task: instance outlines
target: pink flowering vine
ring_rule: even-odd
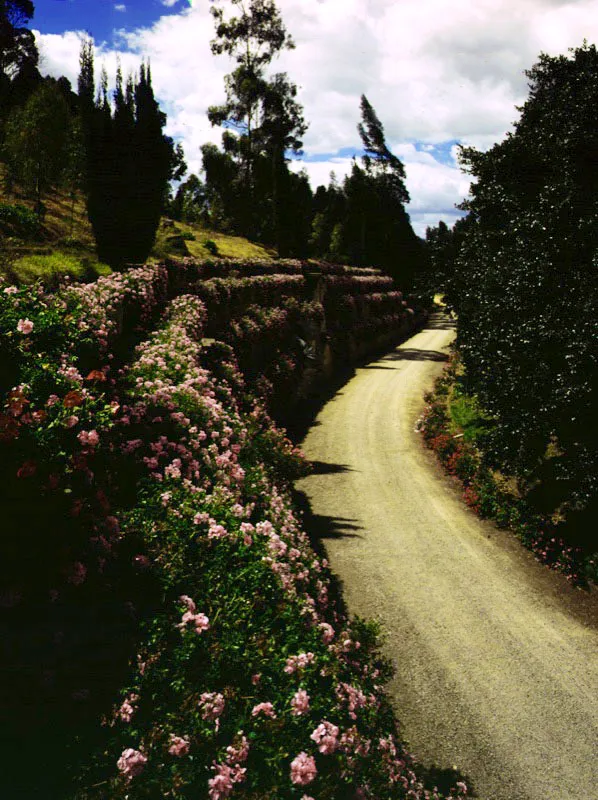
[[[276,715],[274,708],[271,702],[263,702],[254,706],[251,713],[254,718],[260,714],[275,719]]]
[[[292,709],[291,713],[295,716],[299,716],[305,714],[309,709],[310,698],[308,694],[305,690],[301,689],[296,692],[291,701],[291,705]]]
[[[338,745],[339,728],[328,721],[324,720],[312,733],[310,737],[317,745],[320,752],[327,755],[332,753],[337,749]]]
[[[188,737],[181,737],[170,733],[168,753],[176,757],[182,757],[188,754],[190,747],[190,743]]]

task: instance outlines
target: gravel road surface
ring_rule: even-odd
[[[538,564],[512,536],[477,518],[464,505],[452,480],[443,474],[413,428],[423,408],[423,394],[440,372],[454,334],[449,320],[433,316],[426,328],[394,351],[364,367],[323,407],[302,446],[315,465],[314,473],[296,484],[310,501],[314,530],[324,538],[332,568],[341,580],[350,612],[382,621],[387,639],[385,649],[398,671],[391,689],[405,738],[415,756],[427,766],[457,767],[482,800],[598,800],[598,596],[572,588],[565,579]]]

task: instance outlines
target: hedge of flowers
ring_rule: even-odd
[[[299,376],[298,362],[284,364],[298,332],[325,324],[322,305],[289,296],[274,308],[251,308],[231,324],[230,341],[242,358],[269,333],[277,353],[249,385],[230,344],[204,341],[210,313],[198,295],[168,298],[197,279],[198,267],[181,276],[165,265],[153,265],[49,295],[38,289],[0,285],[0,346],[4,355],[0,430],[3,519],[6,530],[1,542],[1,656],[5,674],[0,693],[12,743],[4,783],[32,780],[37,792],[48,791],[49,776],[69,760],[78,789],[61,787],[56,797],[126,797],[437,797],[441,794],[423,786],[398,740],[395,722],[383,690],[389,669],[379,655],[375,627],[342,615],[325,563],[312,550],[289,501],[289,482],[306,468],[300,454],[273,423],[264,407],[290,376]],[[94,722],[103,708],[107,724],[98,730]],[[113,714],[105,713],[125,684]],[[270,275],[276,293],[285,280]],[[126,349],[139,342],[132,364]],[[64,755],[68,737],[79,742]],[[37,752],[35,767],[27,761],[32,748]]]
[[[442,376],[437,380],[433,391],[426,395],[426,406],[417,426],[427,446],[433,450],[448,473],[461,483],[463,501],[479,516],[493,520],[501,527],[511,529],[541,563],[564,574],[573,583],[580,586],[598,582],[598,553],[588,553],[578,546],[573,546],[560,534],[558,524],[534,512],[523,498],[504,490],[501,485],[505,482],[485,464],[482,441],[470,442],[463,438],[463,431],[458,429],[452,421],[449,412],[450,399],[457,381],[455,360],[446,367]]]
[[[222,336],[231,320],[246,314],[251,305],[263,308],[279,305],[286,297],[302,297],[305,291],[305,278],[301,275],[274,274],[266,276],[255,276],[243,278],[214,278],[196,283],[191,289],[202,300],[211,311],[206,332],[209,336]]]
[[[106,736],[96,760],[83,771],[78,797],[246,797],[250,798],[441,797],[423,786],[398,739],[393,716],[383,688],[389,669],[379,654],[375,626],[346,618],[334,598],[326,563],[314,554],[289,501],[288,481],[302,472],[301,456],[274,427],[261,404],[248,394],[231,350],[221,346],[217,358],[209,357],[218,374],[202,367],[201,328],[204,306],[193,296],[174,300],[164,326],[138,348],[138,358],[129,371],[123,451],[140,477],[139,504],[121,515],[121,533],[137,542],[136,561],[155,576],[162,602],[146,628],[131,679],[106,722]],[[461,784],[450,796],[463,796],[467,790]]]

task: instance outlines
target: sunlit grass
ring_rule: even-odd
[[[58,250],[48,254],[31,254],[23,256],[14,261],[11,266],[11,275],[21,283],[32,283],[39,279],[46,284],[57,282],[60,278],[68,275],[75,280],[90,279],[92,280],[102,275],[110,274],[111,270],[107,265],[99,262],[88,256],[82,256],[78,254],[66,253]]]
[[[214,253],[208,242],[213,242],[216,247],[216,254],[224,258],[247,259],[272,259],[275,255],[275,251],[241,237],[216,231],[200,225],[186,223],[182,222],[168,223],[163,222],[158,231],[153,252],[154,257],[161,258],[168,256],[177,256],[188,255],[201,260],[214,257]]]

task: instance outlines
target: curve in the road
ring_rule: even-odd
[[[482,800],[598,800],[598,636],[595,624],[598,605],[596,593],[584,594],[542,566],[509,535],[474,516],[462,502],[451,480],[443,476],[430,453],[424,450],[414,426],[423,408],[423,394],[440,372],[454,334],[449,321],[437,316],[424,330],[386,356],[361,368],[323,409],[302,444],[307,456],[317,463],[313,474],[296,484],[308,497],[314,517],[325,523],[326,548],[332,569],[343,582],[345,599],[351,613],[381,619],[386,635],[386,650],[398,670],[391,688],[406,741],[420,761],[444,768],[456,767],[469,778]]]

